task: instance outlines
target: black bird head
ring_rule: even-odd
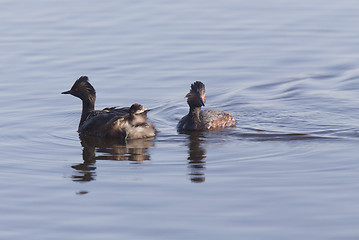
[[[92,85],[89,82],[89,80],[87,76],[82,76],[77,80],[76,80],[70,90],[61,93],[64,94],[70,94],[81,99],[81,100],[86,101],[95,102],[96,96],[96,92]]]
[[[197,81],[192,84],[191,83],[191,88],[189,93],[186,95],[189,106],[196,107],[200,107],[205,106],[206,97],[205,92],[205,86],[202,82],[198,81]]]
[[[129,108],[129,113],[132,114],[137,114],[135,115],[139,114],[146,113],[151,110],[145,108],[141,105],[136,103],[136,104],[131,105],[130,110]]]

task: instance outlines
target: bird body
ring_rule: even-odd
[[[215,109],[211,109],[201,110],[201,107],[205,105],[206,98],[205,91],[205,85],[199,81],[195,81],[191,86],[190,92],[186,95],[188,104],[190,108],[189,113],[182,118],[179,122],[177,126],[178,131],[186,131],[205,130],[209,130],[225,128],[235,126],[236,120],[232,115],[221,110]]]
[[[149,111],[139,104],[134,104],[130,107],[118,108],[114,107],[106,108],[102,110],[94,110],[96,95],[95,89],[93,87],[89,82],[88,77],[82,75],[74,84],[70,90],[62,93],[63,94],[70,94],[81,99],[82,101],[82,112],[80,122],[78,128],[78,133],[92,136],[105,137],[109,137],[125,139],[132,139],[152,137],[156,136],[156,128],[147,120],[147,112]]]

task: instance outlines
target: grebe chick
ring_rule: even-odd
[[[201,106],[205,106],[206,97],[205,92],[205,85],[199,81],[195,81],[191,86],[190,92],[186,95],[188,104],[190,108],[189,113],[180,120],[177,126],[178,131],[184,131],[205,130],[218,129],[230,127],[235,126],[236,122],[235,118],[230,114],[217,109],[211,109],[201,110]]]
[[[94,110],[96,97],[96,92],[92,85],[90,84],[87,76],[81,76],[78,80],[77,79],[69,91],[62,92],[62,94],[70,94],[81,99],[82,101],[82,112],[80,122],[78,128],[78,132],[81,134],[102,137],[112,137],[126,139],[143,138],[155,136],[156,131],[153,125],[147,121],[147,114],[148,110],[144,109],[141,105],[137,104],[132,105],[131,108],[127,107],[121,108],[112,107],[101,110]]]
[[[146,137],[153,137],[156,135],[157,131],[153,125],[153,124],[149,123],[147,119],[147,115],[148,111],[151,111],[149,109],[145,109],[142,105],[138,104],[134,104],[129,108],[129,113],[125,115],[122,119],[119,119],[113,123],[113,128],[124,129],[125,136],[125,139],[134,139]]]

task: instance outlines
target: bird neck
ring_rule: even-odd
[[[79,126],[80,127],[87,118],[90,113],[94,111],[95,102],[90,100],[83,100],[82,103],[82,112],[80,121]]]
[[[199,113],[200,115],[201,107],[198,107],[190,106],[189,114],[188,115],[192,121],[196,122],[200,122]]]

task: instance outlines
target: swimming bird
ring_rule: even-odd
[[[96,91],[92,85],[90,84],[87,76],[82,76],[76,80],[71,89],[61,93],[64,94],[70,94],[81,99],[82,101],[82,112],[80,122],[78,128],[78,132],[82,134],[101,137],[111,137],[124,139],[131,139],[153,137],[156,135],[156,130],[152,123],[147,120],[147,112],[149,111],[139,104],[134,104],[130,107],[119,108],[115,107],[105,108],[102,110],[95,110]]]
[[[232,115],[221,110],[215,109],[211,109],[201,110],[201,107],[204,106],[206,101],[205,86],[202,82],[196,80],[191,86],[190,92],[186,95],[188,104],[190,108],[189,113],[180,120],[177,126],[178,131],[184,131],[205,130],[218,129],[230,127],[235,126],[236,120]]]

